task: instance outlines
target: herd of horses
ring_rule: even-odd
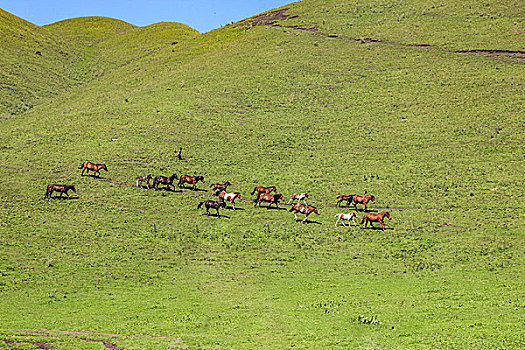
[[[378,222],[381,226],[382,230],[385,231],[384,218],[392,219],[389,212],[367,212],[369,202],[375,203],[376,198],[372,195],[368,196],[354,195],[341,195],[337,197],[336,207],[341,207],[342,203],[346,201],[347,207],[354,206],[355,212],[345,213],[339,213],[335,215],[337,219],[335,226],[340,222],[345,226],[344,220],[348,221],[348,227],[350,227],[350,220],[356,226],[358,204],[364,205],[364,214],[359,224],[364,224],[365,230],[368,223]],[[178,175],[174,173],[170,176],[158,176],[154,177],[150,174],[146,176],[136,176],[136,187],[143,187],[144,182],[147,188],[159,189],[159,185],[163,185],[166,190],[175,189],[174,181],[178,181],[177,186],[183,189],[185,184],[191,185],[191,190],[196,190],[198,181],[205,183],[204,176]],[[207,215],[211,216],[209,209],[216,209],[216,216],[220,217],[219,209],[227,207],[227,200],[235,212],[235,199],[243,199],[239,192],[226,193],[227,187],[233,185],[228,181],[222,184],[218,183],[210,185],[213,196],[217,196],[219,200],[206,200],[199,203],[197,209],[205,207]],[[279,201],[285,201],[284,195],[278,193],[275,186],[266,187],[257,185],[250,194],[255,195],[254,206],[261,206],[261,203],[267,203],[267,210],[273,205],[280,210]],[[304,219],[300,222],[305,223],[311,213],[319,215],[319,210],[315,207],[306,203],[309,193],[292,193],[287,204],[291,204],[290,212],[294,212],[294,220],[298,221],[297,214],[304,214]],[[69,198],[68,190],[76,191],[74,185],[54,184],[48,184],[46,191],[45,199],[50,199],[53,192],[60,193],[60,199],[64,193]],[[100,177],[100,170],[108,171],[107,166],[86,161],[81,166],[82,172],[80,176],[84,176],[84,171],[89,176],[89,171],[93,171],[93,177]],[[154,181],[150,187],[150,180]]]

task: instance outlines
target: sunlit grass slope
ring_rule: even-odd
[[[82,17],[64,20],[43,26],[46,29],[72,42],[84,45],[91,46],[114,35],[117,35],[136,28],[136,26],[121,20],[105,17],[92,16],[88,17]]]
[[[0,49],[0,118],[23,112],[40,103],[42,99],[57,95],[57,91],[62,91],[72,88],[84,80],[85,71],[83,65],[85,54],[79,47],[39,27],[0,9],[0,32],[1,36]]]
[[[303,0],[275,18],[275,13],[225,27],[155,51],[14,119],[2,121],[0,164],[0,244],[2,340],[24,340],[22,333],[6,329],[49,329],[87,333],[90,338],[107,341],[125,349],[260,349],[292,348],[325,349],[432,349],[523,348],[524,279],[523,122],[523,62],[519,55],[467,54],[453,52],[464,48],[452,30],[446,45],[434,32],[423,41],[430,46],[412,47],[422,39],[394,37],[397,16],[375,13],[386,27],[369,36],[365,28],[351,32],[337,24],[348,1],[333,1],[321,12],[320,2]],[[289,211],[254,207],[248,200],[236,203],[237,210],[223,210],[221,218],[207,217],[196,205],[212,195],[208,191],[157,191],[135,188],[136,175],[169,175],[175,172],[206,177],[200,189],[228,180],[247,200],[256,185],[275,185],[282,194],[307,191],[322,215],[310,217],[311,224],[296,223]],[[387,231],[334,227],[334,215],[351,209],[334,207],[337,194],[373,194],[378,198],[371,211],[390,211],[394,219],[386,222]],[[43,200],[47,183],[71,183],[78,188],[78,200]],[[83,335],[56,338],[35,334],[31,339],[50,342],[58,348],[84,348]],[[86,160],[107,163],[109,171],[99,179],[80,175],[79,165]],[[457,8],[458,21],[465,20],[474,2],[446,2],[446,7]],[[410,22],[441,31],[446,21],[431,26],[426,16],[417,14]],[[477,30],[487,33],[478,48],[493,48],[487,22],[482,21]],[[392,3],[392,13],[405,12],[406,2]],[[518,50],[513,36],[498,46]],[[184,161],[177,161],[174,154],[182,145]],[[511,20],[496,30],[511,30]],[[379,2],[360,2],[374,8]]]

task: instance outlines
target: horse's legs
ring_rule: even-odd
[[[307,220],[308,214],[305,214],[305,218],[301,221],[303,223]]]
[[[355,221],[354,222],[354,217],[350,218],[352,219],[352,222],[356,228],[357,225]],[[350,224],[350,219],[349,221],[349,226]]]
[[[216,208],[217,216],[218,217],[220,217],[219,208]]]
[[[231,202],[233,210],[235,211],[234,202],[233,201]]]
[[[337,220],[336,221],[335,226],[336,228],[339,221],[341,218],[341,216],[338,216]]]
[[[296,217],[297,213],[296,211],[294,214],[294,220],[297,221],[297,215]]]
[[[385,231],[385,226],[382,219],[379,220],[379,221],[382,227],[383,231]]]

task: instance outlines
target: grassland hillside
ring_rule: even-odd
[[[82,17],[64,20],[43,26],[48,30],[72,42],[83,45],[92,46],[101,41],[110,38],[111,36],[118,35],[137,28],[138,27],[134,25],[121,20],[106,17],[94,16]]]
[[[19,114],[64,92],[108,73],[116,68],[148,55],[157,50],[192,39],[198,34],[195,30],[183,24],[166,22],[140,27],[119,20],[102,17],[85,17],[66,20],[40,27],[28,22],[0,9],[0,30],[4,39],[0,44],[0,72],[2,79],[2,85],[0,89],[0,117],[5,118]]]
[[[86,57],[85,53],[75,45],[62,38],[52,34],[46,30],[0,9],[0,33],[2,38],[0,46],[0,116],[3,117],[24,112],[48,97],[55,96],[57,91],[64,91],[77,85],[85,79],[84,74],[83,63]]]
[[[512,2],[443,1],[430,6],[428,2],[330,1],[306,0],[155,50],[21,115],[2,121],[0,164],[0,248],[1,342],[29,347],[44,343],[59,349],[118,347],[122,349],[252,348],[493,349],[523,349],[524,282],[523,111],[523,18]],[[252,189],[259,185],[275,185],[280,193],[308,192],[320,215],[311,215],[307,224],[296,222],[289,211],[254,207]],[[335,226],[335,214],[353,210],[335,207],[338,194],[373,194],[377,201],[369,205],[369,212],[390,211],[385,230]],[[206,182],[193,191],[188,188],[155,191],[136,187],[135,177],[149,175],[203,175]],[[229,180],[244,199],[220,213],[222,217],[208,216],[196,205],[212,196],[208,186]],[[47,183],[75,184],[77,191],[70,200],[43,199]],[[86,160],[108,164],[100,178],[80,175],[79,165]],[[178,148],[183,146],[183,161],[175,157]]]

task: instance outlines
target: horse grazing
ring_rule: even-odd
[[[290,212],[294,211],[294,220],[297,221],[297,213],[301,213],[305,215],[304,219],[300,222],[304,223],[312,212],[317,213],[315,214],[320,215],[318,209],[315,207],[309,205],[297,204],[293,204],[290,210],[289,209]]]
[[[370,220],[370,226],[372,226],[372,222],[379,222],[381,225],[384,232],[385,228],[383,220],[385,216],[389,219],[391,220],[392,219],[389,212],[383,212],[381,213],[366,213],[363,217],[359,224],[365,223],[365,230],[367,225],[367,224]]]
[[[241,194],[237,192],[233,193],[220,192],[218,196],[221,201],[225,201],[226,200],[230,201],[231,204],[234,211],[235,211],[234,202],[235,199],[237,198],[242,199]]]
[[[307,193],[301,193],[299,194],[294,194],[290,195],[290,199],[287,204],[294,203],[294,202],[297,198],[298,202],[299,204],[302,199],[305,205],[306,203],[306,198],[309,198],[309,194]]]
[[[65,193],[69,199],[68,191],[71,190],[76,193],[76,189],[75,189],[74,185],[69,185],[53,184],[49,184],[47,187],[45,198],[50,199],[52,196],[53,191],[60,192],[60,198],[62,198],[62,194]]]
[[[375,203],[375,198],[373,195],[367,196],[354,195],[352,199],[355,207],[356,211],[358,211],[357,206],[357,204],[364,204],[365,208],[364,209],[365,212],[367,209],[367,205],[369,201],[373,201],[371,202]]]
[[[264,193],[267,194],[271,193],[272,192],[277,193],[276,187],[274,186],[267,187],[261,186],[257,186],[259,187],[255,187],[251,194],[253,195],[254,194],[257,192],[257,197],[255,201],[257,201],[260,195]]]
[[[178,179],[178,176],[174,173],[173,175],[169,177],[163,176],[156,176],[154,180],[153,181],[153,185],[152,187],[157,190],[160,183],[166,185],[166,189],[169,189],[170,184],[173,188],[173,190],[175,190],[175,186],[173,185],[173,181]]]
[[[347,206],[349,206],[352,201],[352,200],[355,195],[341,195],[337,197],[338,201],[336,205],[337,206],[341,206],[341,204],[343,201],[347,201]]]
[[[87,161],[83,163],[79,169],[82,169],[82,173],[81,176],[85,175],[84,174],[85,170],[87,175],[88,174],[90,170],[94,172],[93,176],[94,178],[98,172],[98,178],[100,175],[100,170],[103,169],[108,172],[108,170],[105,164],[98,164]]]
[[[284,200],[284,196],[281,194],[279,194],[261,193],[258,197],[256,201],[254,206],[257,206],[258,203],[260,208],[261,201],[262,202],[266,202],[270,203],[267,208],[268,209],[270,208],[271,204],[275,204],[278,209],[278,201],[280,200]]]
[[[136,177],[136,183],[137,187],[139,187],[139,182],[141,187],[142,186],[142,182],[146,182],[147,188],[150,189],[149,181],[152,179],[152,175],[150,174],[146,176],[140,176]]]
[[[210,185],[210,188],[212,188],[212,192],[214,191],[218,191],[215,193],[223,192],[221,191],[226,191],[227,187],[233,185],[228,181],[227,181],[223,184],[214,184]]]
[[[348,225],[350,228],[350,220],[352,220],[352,224],[353,222],[354,226],[358,226],[357,225],[354,219],[355,217],[357,220],[357,216],[355,213],[351,212],[347,214],[343,213],[335,214],[337,215],[333,216],[338,218],[335,224],[336,228],[338,223],[341,220],[343,226],[347,226],[344,224],[344,220],[346,220],[348,221]]]
[[[220,218],[219,208],[226,208],[226,203],[223,201],[206,200],[198,204],[197,209],[198,209],[204,204],[206,208],[207,215],[210,216],[209,209],[212,208],[216,210],[218,218],[219,216]]]
[[[197,189],[196,188],[196,185],[198,181],[203,181],[201,182],[205,183],[204,178],[203,176],[197,176],[181,175],[180,179],[179,180],[178,185],[181,189],[184,183],[188,183],[193,185],[193,190]]]

